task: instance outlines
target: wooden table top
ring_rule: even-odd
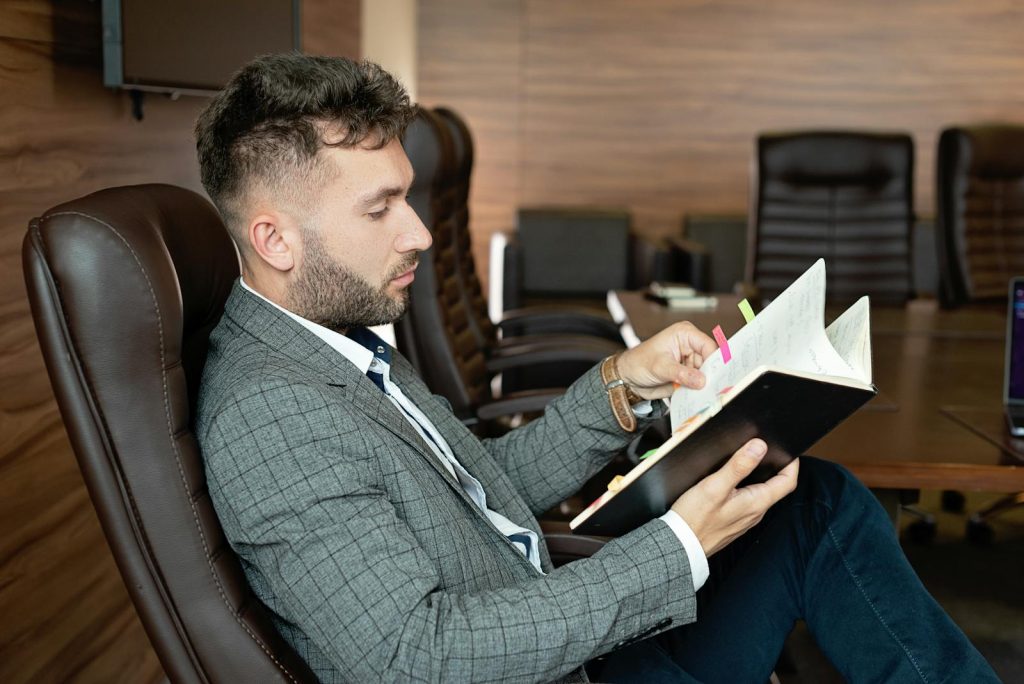
[[[951,489],[1009,492],[1024,491],[1024,441],[1011,438],[1006,430],[1002,404],[1005,321],[1005,307],[981,307],[944,311],[933,300],[919,300],[900,308],[873,307],[871,314],[873,378],[880,395],[808,451],[846,465],[870,488]],[[689,320],[706,332],[718,324],[730,336],[744,324],[736,305],[738,297],[721,295],[714,311],[673,310],[647,300],[639,292],[615,292],[637,336],[644,340],[677,320]],[[839,313],[841,309],[826,311],[826,322]]]

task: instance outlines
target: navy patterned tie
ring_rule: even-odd
[[[346,335],[352,340],[371,351],[374,355],[374,361],[390,364],[391,358],[391,348],[381,338],[366,328],[354,328]],[[386,394],[382,373],[375,369],[372,363],[370,369],[366,372],[367,376],[380,390]]]
[[[383,392],[386,394],[383,378],[382,374],[371,367],[366,374],[369,379]]]

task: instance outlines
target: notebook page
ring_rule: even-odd
[[[872,377],[869,297],[864,296],[852,305],[826,328],[826,334],[836,352],[847,361],[855,373],[855,378],[867,383],[871,382]]]
[[[670,411],[671,423],[673,430],[692,416],[703,411],[716,412],[720,397],[759,366],[774,366],[811,373],[855,377],[855,371],[834,349],[824,331],[825,277],[825,260],[820,259],[728,341],[733,359],[727,364],[723,363],[721,352],[717,351],[705,361],[702,367],[706,380],[704,388],[697,390],[682,388],[673,394]]]

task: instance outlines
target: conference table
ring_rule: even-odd
[[[942,310],[934,300],[914,300],[903,307],[871,307],[873,380],[880,393],[807,452],[842,464],[876,492],[931,489],[947,489],[1001,492],[1024,492],[1024,440],[1010,438],[1003,415],[1002,396],[1006,307],[1000,306]],[[642,292],[619,291],[609,294],[609,309],[625,318],[627,337],[632,331],[638,340],[646,339],[676,321],[688,320],[707,333],[719,324],[728,338],[744,324],[736,295],[719,295],[713,310],[676,310],[646,299]],[[843,309],[826,309],[826,324]]]

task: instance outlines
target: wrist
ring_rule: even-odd
[[[637,428],[637,418],[632,409],[632,405],[644,401],[628,385],[620,375],[617,363],[620,355],[616,354],[605,359],[600,366],[601,379],[605,389],[614,416],[620,427],[627,432],[634,432]]]
[[[640,395],[636,389],[636,384],[633,379],[633,375],[630,371],[631,367],[627,359],[628,350],[625,352],[620,352],[610,357],[614,369],[615,377],[621,380],[626,391],[627,398],[630,404],[635,405],[648,399]]]

